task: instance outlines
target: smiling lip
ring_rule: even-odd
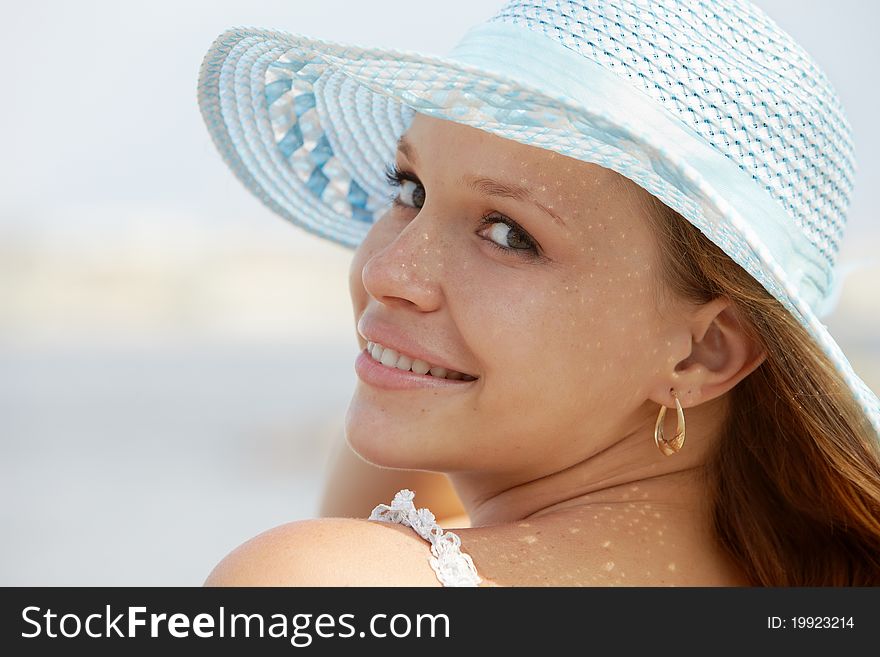
[[[360,320],[357,327],[359,334],[367,341],[377,343],[383,347],[392,349],[398,353],[429,363],[431,367],[442,367],[447,370],[457,371],[479,379],[477,375],[467,372],[456,366],[446,361],[440,356],[423,351],[421,347],[412,340],[404,333],[392,325],[384,322],[379,321],[364,315]]]
[[[410,371],[406,371],[384,365],[372,358],[364,349],[359,354],[355,362],[355,369],[358,376],[364,382],[376,387],[389,390],[399,390],[425,388],[437,389],[442,388],[448,389],[453,388],[461,389],[478,380],[469,381],[440,378],[428,374],[422,375]]]

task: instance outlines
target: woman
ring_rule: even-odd
[[[407,489],[365,518],[331,518],[291,523],[261,534],[226,557],[207,578],[212,585],[880,585],[880,413],[876,397],[858,378],[818,317],[833,295],[833,268],[850,193],[853,162],[848,126],[830,84],[805,52],[759,10],[742,2],[513,2],[467,34],[447,59],[356,48],[272,32],[231,30],[216,41],[201,67],[200,104],[216,145],[240,179],[271,209],[310,231],[356,249],[349,278],[360,354],[355,365],[359,379],[345,419],[346,442],[364,461],[386,468],[447,473],[471,526],[443,531]]]

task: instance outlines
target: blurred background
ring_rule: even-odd
[[[273,27],[329,39],[444,54],[466,28],[494,14],[500,1],[449,0],[445,2],[225,0],[195,2],[82,0],[76,3],[47,1],[1,4],[0,78],[5,82],[0,115],[0,471],[0,585],[199,585],[219,560],[239,543],[272,526],[315,515],[331,449],[342,440],[343,416],[355,382],[353,364],[357,349],[346,281],[351,252],[292,228],[251,197],[223,165],[201,122],[194,94],[199,63],[215,36],[230,26]],[[841,264],[874,259],[880,236],[873,195],[880,181],[880,128],[876,125],[877,87],[864,72],[880,59],[875,33],[880,4],[858,1],[758,0],[759,4],[820,62],[840,94],[854,130],[859,168],[849,227],[841,253]],[[876,261],[849,276],[837,309],[825,321],[867,384],[880,391],[880,264]]]

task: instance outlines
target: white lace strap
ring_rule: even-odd
[[[430,564],[442,585],[453,587],[478,586],[482,580],[478,575],[476,569],[470,556],[460,550],[461,541],[459,536],[451,532],[445,532],[435,521],[435,516],[426,508],[416,509],[413,502],[414,492],[408,489],[403,489],[396,494],[390,506],[383,504],[376,506],[368,519],[402,524],[411,527],[423,538],[431,543],[431,553]]]

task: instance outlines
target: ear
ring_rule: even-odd
[[[680,326],[681,332],[674,344],[682,346],[680,352],[669,360],[671,367],[664,377],[666,390],[657,390],[657,402],[671,407],[675,404],[669,391],[674,390],[682,405],[689,407],[717,398],[726,393],[761,364],[767,355],[748,334],[736,309],[728,298],[719,297],[697,307]]]

